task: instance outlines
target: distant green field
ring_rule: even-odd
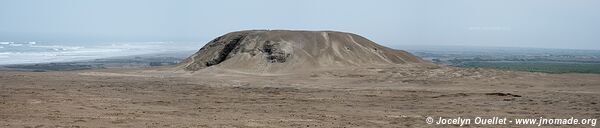
[[[535,72],[554,73],[593,73],[600,74],[600,63],[579,63],[557,62],[540,62],[532,61],[534,62],[528,61],[464,61],[459,64],[455,64],[456,66],[463,67],[471,67],[490,68],[506,70],[523,71]]]

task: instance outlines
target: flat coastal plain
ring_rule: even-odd
[[[290,74],[257,74],[238,72],[215,68],[210,68],[194,72],[173,71],[170,67],[116,70],[114,69],[46,72],[24,72],[4,71],[0,72],[0,127],[334,127],[450,127],[459,125],[432,125],[425,122],[427,117],[489,117],[496,116],[512,118],[600,118],[600,74],[552,74],[502,71],[487,69],[445,67],[425,67],[407,64],[403,65],[380,67],[360,67],[312,71]],[[533,127],[536,125],[496,125],[495,127]],[[565,127],[589,127],[589,125],[561,125]],[[482,127],[472,124],[465,127]]]

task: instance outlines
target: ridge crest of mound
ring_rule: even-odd
[[[249,30],[243,31],[232,32],[216,38],[209,42],[197,52],[183,61],[179,66],[187,71],[195,71],[209,67],[214,67],[249,72],[285,72],[326,68],[340,68],[357,66],[386,65],[413,63],[428,63],[413,55],[405,51],[388,48],[377,44],[361,36],[350,33],[331,31],[303,31],[281,30]]]

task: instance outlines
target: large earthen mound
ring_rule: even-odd
[[[179,67],[189,71],[195,71],[209,67],[214,67],[249,72],[285,72],[329,68],[339,68],[361,66],[388,65],[412,63],[428,63],[415,56],[405,51],[388,48],[377,44],[361,36],[350,33],[331,31],[302,31],[280,30],[248,30],[228,33],[209,42],[197,52],[182,62]]]

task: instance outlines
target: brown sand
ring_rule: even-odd
[[[443,117],[506,116],[510,118],[524,117],[591,118],[600,118],[600,75],[582,74],[568,74],[558,75],[535,73],[499,71],[483,69],[462,69],[447,67],[435,68],[410,65],[398,65],[386,67],[368,67],[348,69],[315,71],[295,74],[251,74],[215,69],[192,73],[157,69],[133,70],[96,70],[65,72],[0,72],[0,127],[442,127],[438,125],[429,125],[425,123],[425,116]],[[475,128],[479,125],[468,125]]]

